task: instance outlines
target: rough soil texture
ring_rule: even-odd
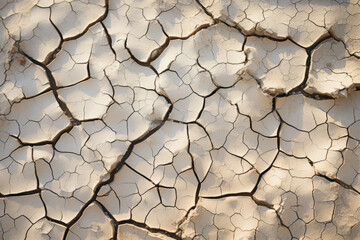
[[[11,240],[67,239],[72,240],[97,239],[169,240],[174,239],[304,239],[345,240],[360,239],[360,3],[356,0],[125,0],[1,0],[0,5],[0,239]]]

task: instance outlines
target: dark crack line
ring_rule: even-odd
[[[17,140],[20,144],[22,146],[30,146],[32,147],[37,146],[41,146],[49,144],[53,146],[54,147],[63,134],[68,133],[73,129],[73,125],[69,124],[69,125],[60,131],[54,136],[52,140],[49,140],[32,143],[30,142],[25,142],[20,139],[21,138],[13,135],[9,135],[11,136]]]
[[[102,25],[102,26],[104,30],[109,46],[115,57],[116,60],[116,52],[113,47],[112,44],[112,38],[107,29],[104,23],[102,22],[99,23]]]
[[[170,101],[170,105],[168,110],[164,118],[158,126],[148,132],[148,133],[137,139],[132,142],[131,143],[126,152],[121,159],[116,165],[109,173],[109,175],[110,175],[106,181],[100,182],[96,185],[94,189],[94,193],[92,196],[84,205],[80,210],[76,216],[69,222],[64,234],[63,240],[65,240],[70,229],[72,225],[74,225],[80,218],[85,210],[91,203],[95,201],[99,192],[102,187],[113,182],[116,173],[118,173],[125,164],[126,160],[130,157],[135,146],[140,143],[144,141],[161,128],[165,123],[169,117],[170,114],[173,108],[173,106]],[[169,99],[165,98],[168,102],[169,103]]]
[[[311,59],[312,51],[317,47],[323,42],[329,39],[334,39],[338,41],[343,41],[337,37],[332,31],[328,30],[325,34],[321,36],[310,46],[306,48],[301,45],[291,38],[290,36],[278,38],[272,36],[268,33],[260,34],[256,33],[256,29],[252,32],[247,31],[241,28],[236,24],[233,26],[221,19],[215,18],[213,14],[206,9],[206,7],[201,4],[199,0],[194,0],[202,9],[208,16],[212,18],[215,24],[220,22],[231,28],[238,30],[244,37],[246,42],[247,37],[251,37],[264,38],[274,41],[279,42],[284,42],[288,40],[297,46],[301,48],[306,50],[308,56],[306,62],[306,69],[305,73],[304,78],[301,84],[291,90],[287,93],[274,96],[272,97],[286,97],[297,94],[302,94],[306,97],[311,98],[318,100],[329,99],[334,99],[334,97],[324,94],[317,93],[311,94],[303,90],[307,84],[311,63]],[[357,86],[355,91],[360,91],[360,86]],[[245,44],[244,42],[243,47],[244,49]],[[360,57],[355,56],[359,59]]]
[[[161,24],[160,25],[163,31],[163,32],[166,36],[167,37],[164,43],[159,47],[153,50],[148,57],[146,61],[142,61],[136,58],[127,45],[127,43],[128,39],[126,37],[125,41],[124,46],[127,51],[132,59],[137,63],[142,66],[145,66],[151,68],[158,76],[159,74],[155,68],[150,64],[157,59],[169,45],[171,41],[176,40],[186,40],[195,35],[199,32],[210,27],[215,25],[217,23],[213,23],[211,24],[204,24],[196,28],[193,32],[188,35],[184,37],[180,37],[168,36],[164,30]]]
[[[99,17],[99,18],[92,22],[88,25],[87,26],[82,32],[74,36],[70,37],[64,39],[64,41],[68,41],[77,39],[81,37],[86,34],[87,31],[93,26],[98,23],[102,21],[107,17],[109,10],[109,0],[105,0],[105,10],[104,14]]]
[[[322,174],[318,173],[317,173],[313,176],[316,176],[324,178],[330,182],[334,182],[338,184],[342,187],[346,189],[351,190],[355,192],[360,195],[360,192],[357,190],[352,186],[348,184],[347,184],[341,180],[339,179],[334,179]]]
[[[312,56],[313,50],[317,47],[323,42],[329,39],[334,38],[329,34],[324,37],[319,39],[311,46],[307,48],[306,49],[307,57],[306,62],[306,66],[304,78],[301,84],[296,87],[290,91],[289,92],[286,96],[297,94],[299,92],[300,92],[305,96],[310,98],[321,99],[332,99],[334,98],[323,94],[310,94],[308,93],[304,90],[307,85],[307,82],[309,77],[312,60]]]
[[[115,240],[117,239],[118,231],[118,225],[116,220],[110,212],[103,204],[96,200],[95,201],[95,202],[102,210],[106,216],[110,218],[113,229],[113,239],[111,240]]]
[[[20,49],[20,53],[24,55],[26,57],[32,62],[36,65],[37,65],[44,69],[47,77],[54,96],[59,105],[59,106],[64,113],[69,119],[72,125],[73,126],[80,125],[80,121],[78,120],[74,117],[73,116],[71,112],[67,106],[65,102],[60,99],[57,90],[58,88],[56,84],[56,81],[53,76],[51,72],[48,67],[44,64],[38,61],[27,54],[21,50]]]
[[[217,23],[205,24],[204,24],[196,28],[193,32],[188,35],[184,37],[168,36],[163,28],[163,26],[159,23],[161,27],[163,32],[166,36],[167,37],[164,43],[158,48],[152,51],[146,62],[143,63],[149,64],[158,58],[166,48],[167,48],[171,41],[176,40],[186,40],[195,35],[201,31],[215,25]]]
[[[201,182],[195,169],[195,160],[192,154],[190,149],[191,145],[190,139],[189,128],[188,124],[186,124],[186,128],[188,140],[187,152],[189,155],[191,159],[191,168],[193,172],[198,184],[196,188],[194,203],[194,206],[190,207],[183,218],[179,221],[178,226],[176,232],[180,235],[182,234],[182,230],[180,228],[181,224],[186,221],[189,217],[190,213],[195,209],[200,199],[200,194],[201,186],[202,182]],[[204,177],[203,181],[207,178],[205,177]]]
[[[127,40],[128,40],[126,37],[125,41],[124,46],[130,56],[133,61],[134,61],[138,64],[142,66],[148,67],[155,72],[158,77],[159,75],[159,74],[155,68],[149,63],[141,61],[135,57],[131,51],[127,46]]]
[[[0,198],[14,197],[19,196],[25,196],[38,194],[42,191],[38,188],[33,190],[27,191],[17,193],[5,194],[1,194],[0,192]]]
[[[123,221],[119,221],[118,224],[119,226],[127,224],[133,225],[140,228],[144,229],[152,233],[159,233],[167,236],[177,240],[181,240],[181,238],[180,237],[176,235],[176,233],[169,232],[165,230],[158,228],[152,228],[148,226],[144,223],[137,222],[133,220],[125,220]]]
[[[269,165],[263,172],[259,173],[259,175],[256,183],[253,189],[249,192],[242,192],[225,194],[217,196],[210,196],[204,197],[202,198],[213,199],[219,199],[227,197],[240,196],[247,196],[252,197],[255,193],[256,192],[260,182],[261,181],[263,176],[272,168],[274,163],[276,160],[280,152],[280,133],[283,122],[281,120],[277,132],[277,146],[278,150],[277,153],[272,161]]]

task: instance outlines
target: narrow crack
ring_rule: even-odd
[[[334,179],[322,174],[318,173],[317,173],[313,176],[317,176],[325,179],[329,181],[330,182],[334,182],[338,184],[345,189],[348,189],[353,191],[360,195],[360,191],[357,190],[352,186],[348,184],[347,184],[339,179]]]
[[[133,220],[123,220],[116,223],[120,226],[126,224],[134,225],[135,226],[146,230],[152,233],[159,233],[169,237],[177,240],[181,240],[181,238],[174,233],[166,231],[166,230],[155,228],[151,228],[144,223],[137,222]]]
[[[40,66],[43,70],[44,68],[47,77],[54,96],[59,105],[59,106],[64,113],[69,119],[72,125],[73,126],[80,125],[80,121],[73,117],[72,113],[71,112],[64,101],[61,100],[58,94],[57,90],[58,88],[56,84],[56,81],[53,76],[51,72],[47,66],[31,57],[21,50],[20,49],[20,53],[26,57],[32,62],[36,65]]]
[[[170,114],[173,108],[173,105],[171,104],[164,118],[160,123],[160,124],[141,137],[137,139],[132,142],[131,143],[126,152],[123,156],[118,162],[113,169],[110,170],[108,179],[106,181],[100,182],[95,186],[92,197],[88,200],[80,210],[76,216],[69,222],[64,234],[63,240],[65,240],[72,225],[74,225],[80,218],[85,210],[91,203],[95,201],[99,192],[102,187],[113,182],[116,173],[120,171],[123,166],[124,166],[126,161],[130,156],[131,155],[133,150],[136,145],[144,141],[160,129],[165,123],[169,117]]]

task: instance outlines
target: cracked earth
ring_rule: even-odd
[[[0,5],[0,239],[8,240],[69,239],[73,240],[96,239],[172,240],[177,239],[320,239],[331,240],[360,239],[360,3],[356,0],[246,0],[242,1],[218,0],[1,0]]]

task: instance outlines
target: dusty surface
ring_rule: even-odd
[[[148,240],[173,239],[360,239],[360,24],[360,4],[354,0],[255,1],[201,0],[165,1],[65,0],[0,0],[0,239],[9,240],[32,239],[144,239]]]

